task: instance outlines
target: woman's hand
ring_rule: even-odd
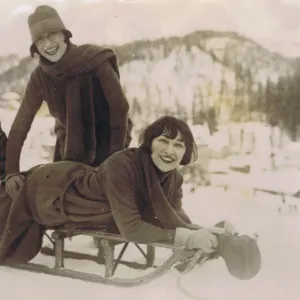
[[[21,174],[17,174],[10,177],[6,180],[5,187],[6,193],[13,199],[15,198],[20,189],[24,184],[25,178],[25,176]]]
[[[214,227],[207,227],[209,228],[204,228],[194,231],[190,237],[187,244],[187,248],[190,249],[200,249],[205,253],[211,253],[215,251],[218,246],[218,242],[217,235],[224,234],[225,232],[226,231],[222,228]]]
[[[211,253],[215,251],[218,246],[218,242],[217,235],[223,234],[226,232],[224,228],[216,227],[210,227],[206,228],[202,228],[198,230],[191,230],[184,228],[177,228],[175,235],[175,245],[184,245],[188,249],[201,249],[205,253]]]

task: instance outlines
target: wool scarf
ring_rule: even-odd
[[[142,193],[148,204],[152,206],[155,215],[161,224],[165,229],[175,229],[178,227],[182,227],[192,229],[194,229],[191,224],[189,224],[182,220],[170,203],[170,200],[174,197],[176,192],[173,188],[179,188],[174,181],[174,176],[172,176],[172,172],[177,172],[177,170],[174,170],[162,175],[163,179],[160,183],[160,178],[156,170],[149,151],[141,147],[135,153],[135,163],[137,167],[141,180],[140,181]]]
[[[111,49],[89,44],[78,46],[74,44],[70,43],[64,56],[57,63],[50,63],[41,56],[39,63],[43,71],[59,80],[66,80],[66,136],[64,148],[63,159],[82,162],[91,165],[95,157],[96,151],[95,122],[94,105],[92,81],[92,76],[91,71],[99,67],[104,61],[109,60],[119,76],[116,54]]]

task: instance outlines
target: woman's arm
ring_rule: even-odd
[[[30,129],[35,116],[41,105],[43,101],[43,97],[39,87],[36,83],[35,73],[33,73],[29,81],[22,101],[11,128],[8,137],[6,153],[6,175],[8,176],[11,174],[20,172],[20,157],[22,148],[25,140]]]
[[[130,161],[122,160],[123,161],[111,160],[107,163],[104,163],[104,170],[105,174],[104,185],[104,190],[109,201],[114,219],[121,234],[126,238],[133,241],[142,242],[153,242],[157,241],[164,242],[173,242],[174,240],[175,230],[167,230],[143,221],[139,212],[136,202],[135,195],[136,181],[140,179],[135,174],[135,170]]]

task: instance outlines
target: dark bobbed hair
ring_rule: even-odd
[[[179,133],[181,134],[184,143],[186,147],[186,150],[181,162],[180,161],[180,165],[187,165],[197,160],[198,156],[197,147],[192,133],[187,123],[182,120],[172,116],[165,116],[158,119],[148,126],[142,133],[140,139],[140,147],[145,149],[151,153],[151,147],[153,139],[163,134],[167,137],[171,139],[175,139]]]
[[[72,37],[72,33],[68,30],[62,30],[62,31],[64,34],[65,37],[65,41],[68,45],[70,42],[70,38]],[[37,53],[37,54],[39,53],[35,44],[36,43],[32,43],[32,45],[30,47],[30,53],[31,57],[34,57],[34,54]]]

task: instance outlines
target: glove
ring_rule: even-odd
[[[216,235],[225,234],[225,228],[211,227],[207,228],[202,228],[196,231],[183,228],[176,228],[174,241],[175,245],[186,246],[187,249],[200,249],[206,254],[214,252],[218,246],[218,240]]]
[[[238,232],[236,230],[234,225],[228,220],[224,220],[220,222],[213,226],[218,227],[220,227],[225,229],[227,233],[231,234],[232,235],[237,236],[238,234]]]
[[[24,184],[25,178],[25,176],[21,174],[17,174],[10,177],[5,181],[5,189],[7,194],[13,199],[15,198],[17,194],[20,189]]]

